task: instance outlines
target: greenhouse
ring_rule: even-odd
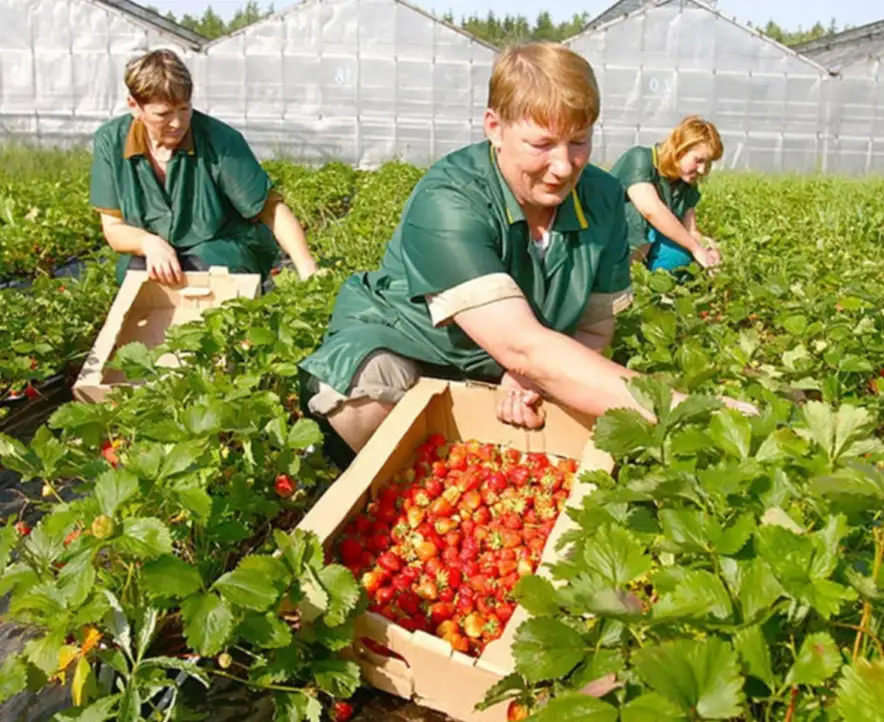
[[[826,67],[838,76],[833,78],[832,108],[830,129],[833,139],[830,149],[830,169],[853,174],[884,171],[884,21],[879,21],[798,46],[796,50]]]
[[[603,99],[602,116],[596,134],[597,161],[608,166],[631,145],[661,140],[686,113],[698,113],[716,121],[725,143],[724,166],[735,169],[814,171],[825,156],[828,75],[823,67],[729,19],[710,6],[689,0],[648,5],[627,15],[590,29],[567,43],[590,61],[598,74]]]
[[[468,142],[482,137],[482,112],[486,103],[488,77],[496,49],[400,0],[308,0],[206,46],[195,77],[200,107],[244,130],[251,143],[261,155],[290,155],[308,161],[338,160],[363,166],[375,166],[393,157],[423,165]]]
[[[134,55],[152,48],[168,47],[186,56],[201,45],[201,37],[127,0],[1,0],[0,12],[0,126],[6,139],[37,141],[50,146],[87,142],[96,128],[108,118],[126,110],[126,97],[122,78],[124,63]]]

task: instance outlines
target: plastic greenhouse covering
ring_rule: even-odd
[[[169,47],[180,53],[195,75],[195,106],[241,129],[260,157],[286,156],[315,164],[333,159],[369,168],[395,158],[423,165],[468,142],[481,138],[488,80],[496,49],[401,0],[305,0],[231,35],[210,43],[127,0],[0,0],[0,127],[5,138],[60,145],[88,143],[95,127],[126,109],[122,71],[127,59],[150,48]],[[567,41],[594,65],[602,91],[602,116],[595,130],[594,162],[608,166],[631,145],[661,140],[686,113],[700,113],[717,123],[725,142],[724,167],[768,171],[884,172],[884,75],[880,48],[855,52],[851,63],[834,73],[825,57],[817,61],[788,49],[731,20],[697,0],[664,0],[646,4]]]

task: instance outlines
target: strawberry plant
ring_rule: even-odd
[[[293,417],[296,351],[315,342],[314,331],[293,309],[309,319],[310,298],[319,314],[325,313],[329,292],[316,293],[330,278],[299,285],[285,272],[273,295],[253,300],[237,300],[206,314],[205,322],[177,328],[164,346],[151,350],[138,343],[121,348],[112,361],[135,385],[117,390],[101,405],[73,403],[61,407],[28,444],[0,435],[0,459],[6,468],[44,483],[41,496],[30,503],[43,514],[29,529],[11,518],[2,532],[0,590],[10,595],[8,619],[28,627],[35,636],[21,652],[4,660],[2,698],[61,678],[71,680],[74,704],[96,719],[136,720],[177,703],[177,673],[206,685],[213,676],[229,678],[272,695],[280,715],[317,717],[324,702],[346,700],[360,683],[358,667],[337,654],[351,642],[353,617],[364,607],[359,586],[346,567],[326,563],[316,536],[287,532],[335,474],[320,453],[321,435],[313,422]],[[187,363],[175,369],[159,367],[156,360],[166,353],[179,354]],[[273,329],[273,340],[255,331]]]
[[[583,479],[596,485],[579,510],[568,511],[580,528],[562,540],[562,558],[549,568],[557,585],[535,575],[521,580],[514,595],[533,617],[518,629],[513,647],[517,671],[490,692],[485,704],[509,698],[532,709],[531,719],[550,720],[571,714],[583,719],[664,720],[739,719],[754,720],[874,719],[856,712],[858,698],[874,700],[884,665],[880,631],[884,613],[884,535],[882,531],[884,444],[874,437],[875,418],[864,408],[846,404],[836,409],[814,400],[799,408],[788,402],[771,403],[758,417],[746,418],[707,397],[694,396],[672,409],[670,386],[657,379],[633,382],[633,394],[659,421],[653,426],[635,411],[616,410],[599,419],[594,434],[596,446],[613,454],[618,466],[614,476],[595,471]]]

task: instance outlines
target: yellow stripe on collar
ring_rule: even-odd
[[[652,163],[655,168],[659,170],[658,159],[658,154],[657,150],[656,145],[651,147],[652,155]]]
[[[576,216],[583,230],[588,229],[588,222],[584,213],[583,209],[576,192],[576,188],[573,188],[571,192]]]

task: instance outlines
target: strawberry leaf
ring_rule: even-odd
[[[586,642],[572,627],[554,619],[540,618],[529,620],[521,625],[516,633],[513,648],[513,652],[517,671],[531,683],[565,676],[581,661],[588,650]]]
[[[835,675],[841,665],[841,657],[837,646],[829,634],[822,632],[809,635],[804,639],[795,662],[786,677],[786,684],[794,686],[801,685],[821,685]]]
[[[556,697],[529,718],[530,722],[617,722],[618,718],[617,709],[610,705],[592,697],[575,693]]]
[[[884,660],[877,660],[873,662],[860,658],[852,665],[846,665],[838,682],[836,708],[842,719],[848,722],[878,722],[881,718],[881,711],[884,707]]]
[[[641,678],[655,691],[667,699],[685,714],[696,714],[702,719],[726,719],[742,715],[743,686],[736,655],[730,645],[718,638],[709,638],[705,640],[691,640],[683,639],[642,648],[635,655],[635,666]]]
[[[288,570],[282,561],[274,557],[253,555],[243,558],[234,570],[226,573],[215,581],[213,588],[217,589],[226,600],[233,604],[258,611],[263,611],[276,601],[289,585],[291,578]]]
[[[227,602],[216,594],[209,592],[195,594],[184,600],[181,606],[182,616],[184,620],[184,634],[189,646],[204,656],[212,656],[221,651],[230,637],[233,627],[233,614]]]

